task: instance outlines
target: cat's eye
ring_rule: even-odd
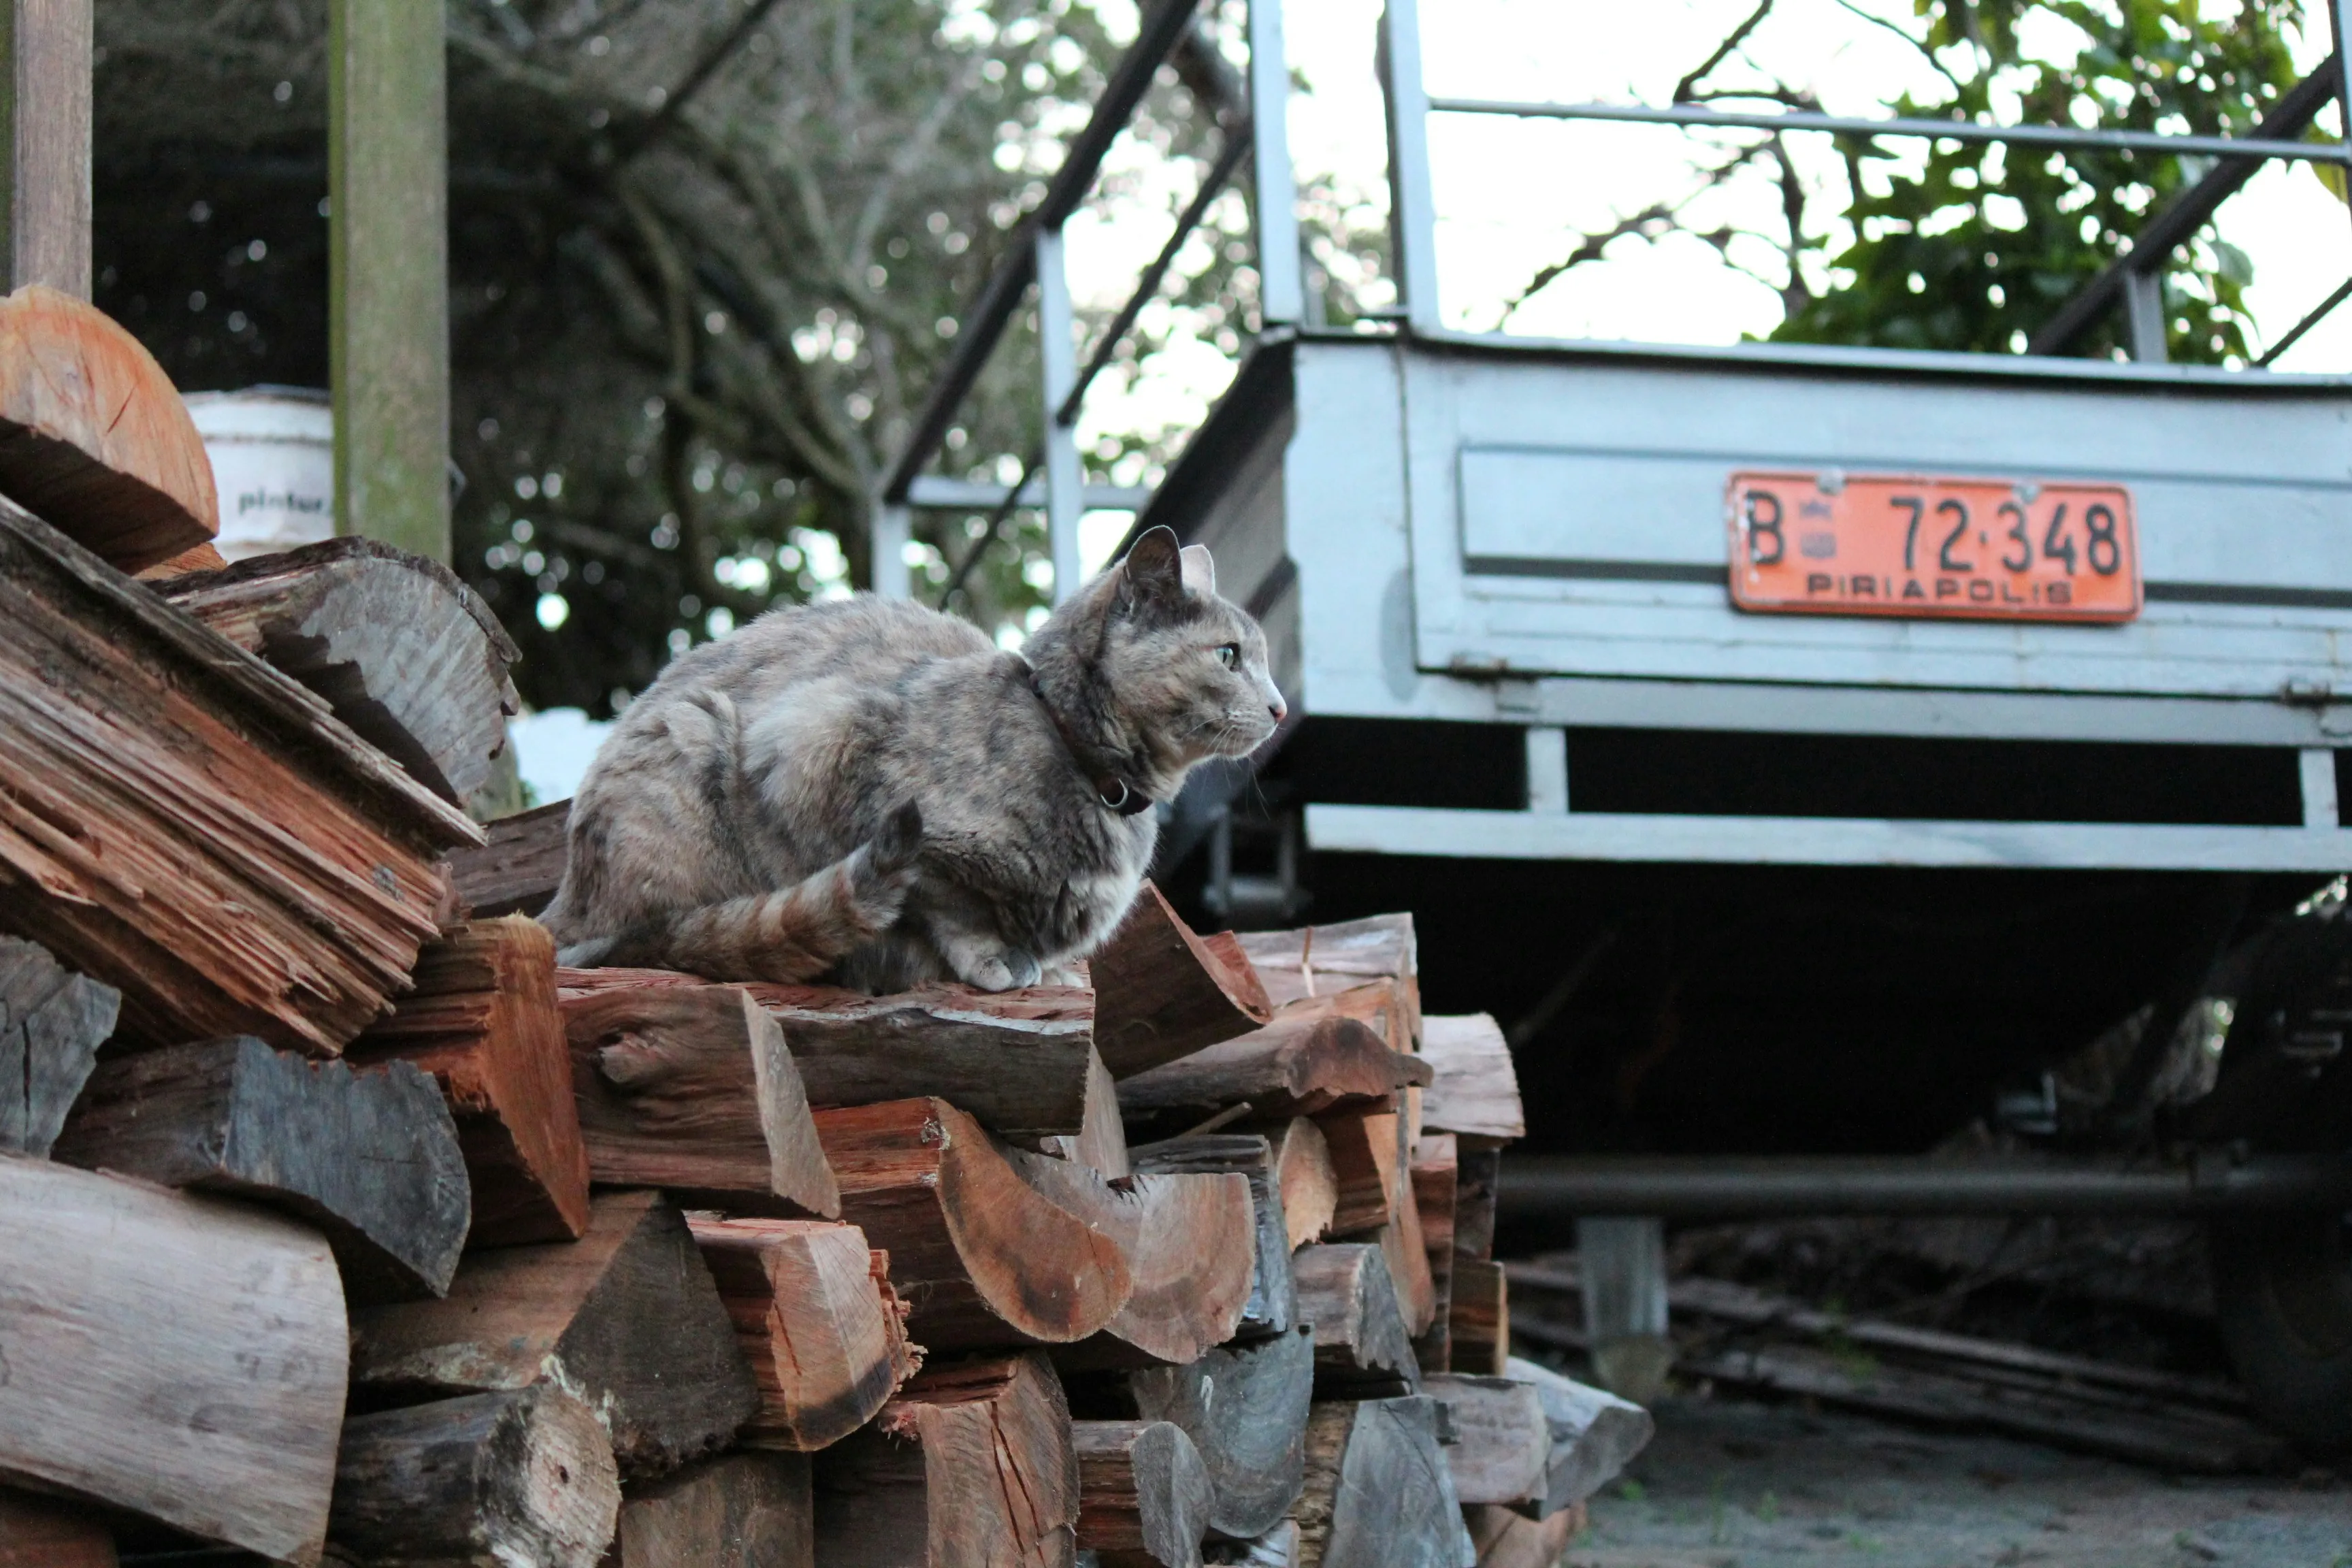
[[[1229,669],[1236,667],[1240,660],[1240,649],[1238,645],[1233,644],[1219,645],[1214,650],[1214,654],[1221,665]]]

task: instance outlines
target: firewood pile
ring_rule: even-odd
[[[459,807],[502,745],[513,646],[457,579],[432,564],[352,542],[205,571],[217,506],[184,412],[134,342],[88,308],[15,297],[0,356],[42,354],[43,375],[0,364],[0,1562],[261,1561],[625,1567],[1235,1563],[1543,1568],[1559,1556],[1582,1504],[1648,1436],[1637,1408],[1508,1357],[1507,1279],[1490,1256],[1498,1150],[1522,1129],[1508,1052],[1490,1019],[1422,1017],[1409,916],[1256,935],[1196,935],[1150,887],[1080,985],[877,996],[636,970],[562,970],[534,913],[562,871],[561,805],[479,828]]]

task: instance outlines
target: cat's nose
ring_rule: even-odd
[[[1278,724],[1286,717],[1287,711],[1286,704],[1277,692],[1269,701],[1268,710],[1273,721]]]

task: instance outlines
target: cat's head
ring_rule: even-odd
[[[1251,615],[1216,594],[1213,563],[1205,546],[1181,547],[1171,530],[1159,526],[1143,532],[1124,558],[1092,583],[1048,623],[1107,691],[1119,724],[1183,766],[1214,756],[1244,756],[1266,741],[1286,712],[1286,704],[1271,678],[1265,636]],[[1038,641],[1061,642],[1041,627]]]

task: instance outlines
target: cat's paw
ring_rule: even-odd
[[[998,992],[1036,984],[1043,970],[1036,957],[1015,947],[972,954],[957,964],[961,980],[982,991]]]

